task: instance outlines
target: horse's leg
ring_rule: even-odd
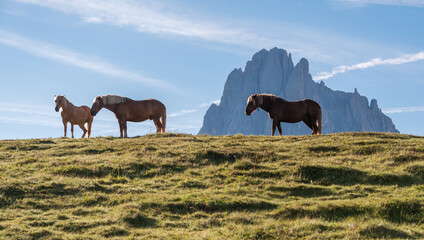
[[[166,125],[166,113],[164,113],[161,118],[161,127],[162,125],[161,132],[164,133],[165,133]]]
[[[83,124],[79,124],[79,127],[83,130],[83,134],[81,138],[84,138],[87,132],[86,127],[85,129],[84,122]]]
[[[277,125],[278,121],[273,119],[272,128],[272,136],[276,135],[275,134],[275,132]]]
[[[74,138],[74,133],[73,135],[74,129],[74,124],[71,123],[71,128],[72,138]]]
[[[314,135],[316,131],[315,128],[314,124],[307,118],[308,119],[304,119],[303,121],[312,131],[312,135]]]
[[[128,137],[127,132],[127,121],[123,121],[123,123],[124,137],[127,138]]]
[[[319,126],[317,120],[312,120],[311,123],[313,127],[313,131],[312,135],[319,134]]]
[[[283,134],[282,133],[281,122],[279,122],[278,121],[277,126],[279,133],[279,135],[282,136]]]
[[[122,139],[123,135],[123,122],[122,121],[118,119],[118,121],[120,132],[120,136]]]
[[[317,134],[321,134],[321,131],[320,126],[321,122],[318,120],[320,119],[312,118],[312,120],[310,120],[310,123],[312,127],[311,127],[313,131],[312,134],[313,135]]]
[[[64,136],[66,139],[67,127],[67,122],[63,120],[64,130]]]
[[[93,119],[89,119],[87,122],[87,129],[88,133],[87,137],[90,138],[91,134],[91,131]]]
[[[153,120],[157,130],[156,133],[160,133],[162,128],[162,124],[160,122],[159,118],[154,118]]]

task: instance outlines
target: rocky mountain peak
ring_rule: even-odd
[[[283,49],[273,48],[268,51],[263,49],[252,56],[252,60],[248,61],[244,69],[234,69],[229,75],[225,84],[223,94],[219,105],[212,104],[204,117],[204,123],[198,134],[226,135],[238,133],[260,135],[271,135],[271,121],[264,111],[256,112],[249,117],[244,114],[244,110],[248,96],[255,93],[271,93],[290,101],[308,98],[318,102],[321,106],[323,114],[323,133],[329,133],[355,131],[398,132],[390,118],[383,114],[379,108],[375,99],[371,100],[370,105],[366,96],[361,96],[356,88],[352,94],[340,91],[335,91],[325,86],[323,80],[319,83],[314,82],[309,71],[309,61],[303,57],[294,67],[291,54]],[[282,123],[284,135],[310,134],[311,130],[303,123],[291,124]]]

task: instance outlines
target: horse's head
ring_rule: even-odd
[[[247,101],[247,105],[245,111],[246,115],[250,116],[259,106],[261,99],[259,95],[258,94],[254,94],[250,96],[249,97]]]
[[[66,104],[66,98],[62,95],[56,95],[54,99],[55,103],[55,111],[58,112],[60,108],[65,106]]]
[[[104,105],[103,104],[102,97],[100,96],[98,96],[94,99],[93,104],[90,111],[91,115],[94,116],[102,109]]]

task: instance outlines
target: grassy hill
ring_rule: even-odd
[[[138,138],[44,139],[0,141],[0,239],[143,239],[153,238],[178,239],[257,239],[400,238],[424,238],[424,138],[406,135],[371,133],[346,133],[318,136],[296,136],[274,137],[236,135],[220,137],[172,134],[143,136]]]

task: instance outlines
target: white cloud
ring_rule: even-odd
[[[220,102],[220,100],[214,100],[214,101],[207,103],[203,103],[192,109],[190,109],[180,110],[180,111],[169,114],[168,117],[175,117],[184,115],[190,113],[196,112],[202,108],[209,106],[212,104],[219,104]]]
[[[30,104],[20,104],[4,102],[0,102],[0,112],[6,113],[9,117],[3,116],[6,114],[1,114],[0,121],[2,122],[26,125],[51,126],[55,127],[62,126],[61,116],[59,112],[55,112],[54,107],[53,98],[52,100],[52,105],[50,106]],[[95,125],[100,127],[109,126],[113,123],[113,126],[117,120],[112,116],[108,118],[104,116],[99,116],[94,119]]]
[[[175,117],[187,114],[188,113],[192,113],[197,111],[197,109],[191,109],[187,110],[183,110],[169,114],[168,117]]]
[[[16,1],[48,8],[78,17],[88,23],[103,24],[131,29],[139,32],[156,35],[173,39],[180,38],[205,41],[200,43],[210,48],[250,56],[252,50],[256,51],[263,48],[281,47],[298,56],[292,58],[306,57],[312,61],[333,64],[340,59],[357,59],[358,55],[363,56],[369,53],[369,49],[386,53],[387,48],[378,43],[373,43],[368,40],[354,39],[320,29],[312,29],[292,22],[272,21],[261,19],[239,19],[222,15],[208,15],[215,13],[200,12],[196,9],[191,9],[183,4],[178,5],[171,1],[134,0],[16,0]],[[337,51],[337,55],[332,54]]]
[[[0,103],[0,112],[21,113],[32,115],[41,115],[43,116],[54,117],[58,115],[54,113],[54,104],[50,107],[35,105],[24,104],[6,103]]]
[[[63,126],[61,122],[59,121],[55,121],[51,119],[36,118],[32,117],[33,118],[13,117],[6,117],[0,116],[0,122],[7,123],[17,124],[24,125],[41,126],[58,127]]]
[[[85,23],[86,22],[93,23],[103,23],[103,20],[97,17],[88,17],[84,18]]]
[[[424,7],[424,1],[422,0],[338,0],[338,1],[346,3],[357,4],[368,4],[387,5],[401,6],[418,7]]]
[[[398,113],[415,112],[424,112],[424,106],[416,106],[414,107],[410,107],[396,108],[392,108],[381,110],[384,112],[382,113],[389,114]]]
[[[0,44],[11,46],[36,56],[44,58],[80,68],[107,75],[120,78],[155,87],[166,88],[175,91],[179,91],[177,88],[161,80],[153,78],[145,77],[133,72],[125,70],[121,68],[101,60],[97,60],[79,53],[68,50],[54,45],[36,41],[25,38],[0,29]]]
[[[180,12],[176,13],[174,9],[167,6],[161,5],[158,1],[110,0],[75,0],[71,1],[67,0],[17,0],[15,1],[32,4],[54,9],[69,14],[74,14],[80,16],[84,21],[92,23],[103,23],[115,26],[133,28],[140,32],[143,32],[162,35],[168,35],[190,37],[227,44],[233,44],[250,47],[257,48],[269,47],[283,42],[278,39],[272,39],[255,34],[250,33],[245,30],[238,28],[227,27],[199,19],[193,19],[187,16],[187,12],[182,13]]]
[[[424,60],[424,51],[414,54],[409,54],[396,58],[392,58],[386,59],[376,58],[369,61],[356,64],[348,66],[344,65],[336,67],[330,72],[319,72],[312,78],[316,81],[327,79],[339,74],[354,70],[360,69],[364,69],[380,65],[395,65],[407,63],[422,60]]]

